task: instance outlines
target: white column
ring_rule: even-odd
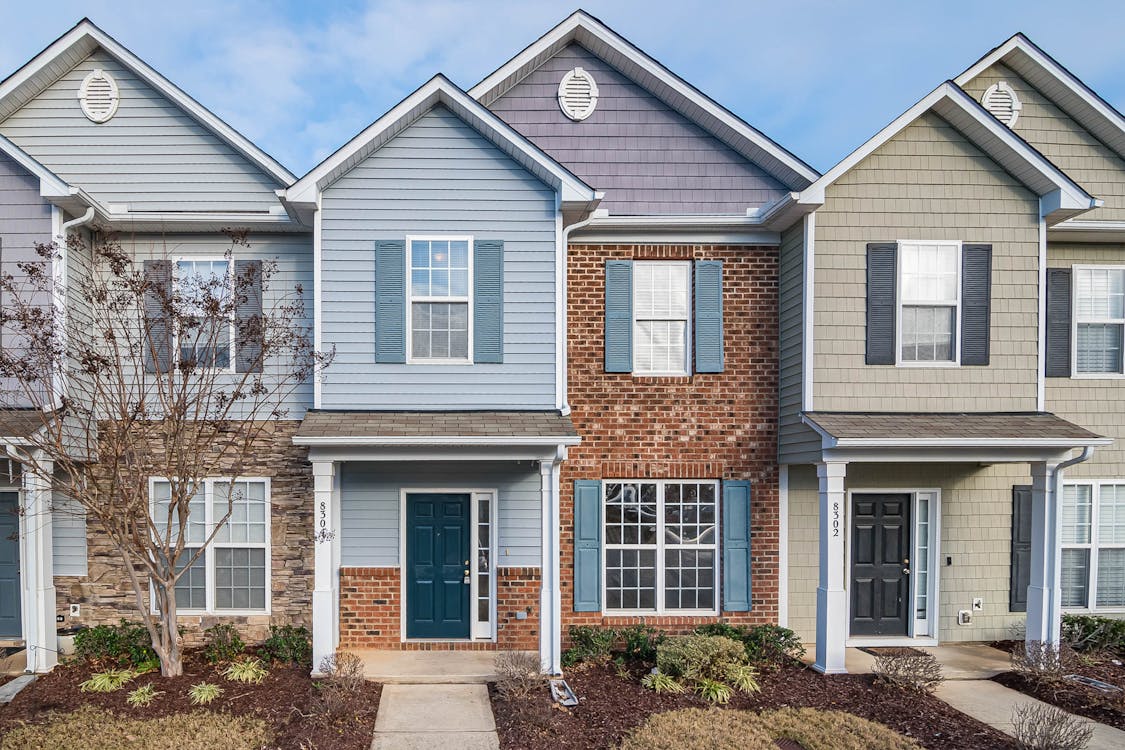
[[[557,626],[554,616],[554,591],[558,565],[558,556],[553,543],[554,534],[553,529],[557,526],[555,508],[557,504],[554,500],[553,461],[544,459],[540,464],[541,496],[541,544],[539,628],[539,649],[540,661],[543,669],[553,674],[559,671],[556,656],[558,650],[555,637]]]
[[[23,477],[24,495],[23,499],[24,511],[21,523],[23,538],[23,572],[22,589],[24,637],[27,648],[27,670],[31,672],[47,672],[57,665],[56,596],[53,578],[53,551],[52,492],[49,475],[53,470],[52,462],[40,460],[39,467],[46,475],[26,471]]]
[[[845,484],[847,464],[843,462],[825,462],[818,464],[819,492],[819,583],[817,591],[816,653],[813,668],[825,674],[845,673],[845,645],[848,627],[845,582],[845,545],[846,531]]]
[[[1061,524],[1055,478],[1056,464],[1037,461],[1031,465],[1032,485],[1032,535],[1030,577],[1027,598],[1026,641],[1058,644],[1060,639],[1061,613]]]
[[[338,587],[337,552],[339,541],[336,525],[338,497],[335,484],[336,463],[328,461],[313,461],[314,495],[314,580],[313,603],[313,673],[317,675],[322,658],[334,654],[338,643],[338,618],[336,591]]]

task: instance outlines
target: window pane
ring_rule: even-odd
[[[206,560],[207,552],[205,551],[184,575],[180,577],[175,586],[177,608],[206,610]],[[196,548],[185,548],[177,562],[176,570],[181,571],[185,569],[187,560],[190,560]]]
[[[179,356],[182,363],[202,367],[226,368],[230,366],[230,341],[232,333],[231,321],[215,314],[216,304],[222,309],[229,299],[231,284],[228,261],[224,260],[182,260],[177,262],[176,275],[177,290],[185,304],[182,324],[177,332],[179,340]]]
[[[1063,496],[1061,520],[1062,524],[1062,544],[1085,544],[1090,542],[1090,533],[1092,502],[1092,496],[1091,485],[1065,485],[1063,489]]]
[[[1083,608],[1088,606],[1088,561],[1089,551],[1085,549],[1063,549],[1061,578],[1062,588],[1062,606]]]
[[[1125,317],[1125,269],[1076,269],[1076,312],[1079,318],[1110,319],[1120,319]]]
[[[260,548],[241,549],[237,548],[218,548],[213,551],[215,558],[215,605],[217,609],[265,609],[265,550]]]
[[[1096,324],[1080,323],[1077,327],[1077,371],[1085,373],[1116,373],[1122,371],[1122,335],[1124,326],[1117,324]]]
[[[431,358],[438,359],[465,359],[468,355],[468,305],[464,303],[413,303],[411,309],[412,343],[412,356],[421,359]]]
[[[634,369],[638,372],[662,372],[681,373],[686,371],[686,321],[638,321],[635,326],[635,356]]]
[[[230,509],[230,517],[227,522],[216,534],[216,541],[220,543],[237,543],[241,542],[262,543],[267,542],[267,531],[265,517],[265,485],[261,482],[235,482],[233,494],[230,483],[216,481],[214,485],[213,502],[213,522],[218,523]]]
[[[1099,486],[1098,529],[1098,543],[1103,544],[1125,544],[1125,485],[1107,485]]]
[[[634,545],[641,544],[656,544],[656,484],[612,483],[606,485],[605,513],[606,525],[606,543]]]
[[[952,244],[948,245],[919,245],[904,243],[901,248],[901,292],[904,303],[914,303],[941,302],[953,304],[957,299],[957,246]]]
[[[1125,606],[1125,549],[1119,548],[1100,549],[1098,553],[1096,607],[1118,607]]]
[[[715,601],[714,570],[715,550],[673,549],[665,549],[665,609],[713,609]]]
[[[201,543],[206,539],[205,495],[205,486],[199,485],[188,503],[188,516],[185,522],[185,541],[189,543]],[[171,486],[169,482],[162,480],[153,483],[154,502],[153,513],[153,522],[162,540],[168,526],[169,516],[168,512],[171,501]],[[169,538],[172,543],[178,538],[180,524],[178,511],[173,510],[171,517],[172,532]]]
[[[690,267],[687,263],[672,263],[639,261],[634,264],[634,314],[637,319],[649,319],[688,318]]]
[[[665,484],[664,510],[665,528],[664,535],[665,543],[669,545],[687,544],[691,545],[714,544],[715,536],[715,513],[714,490],[713,485],[681,484]]]
[[[655,581],[656,577],[655,558],[655,550],[619,549],[606,550],[606,609],[626,609],[633,610],[644,609],[655,610],[656,604]]]
[[[953,307],[922,306],[904,306],[902,310],[902,347],[901,360],[906,361],[952,361],[954,353],[954,334],[956,311]]]

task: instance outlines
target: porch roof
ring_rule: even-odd
[[[365,445],[369,446],[414,445],[469,446],[476,445],[573,445],[580,441],[569,416],[556,411],[309,411],[293,439],[297,445]]]
[[[40,410],[33,408],[20,409],[15,407],[7,409],[0,409],[0,441],[7,441],[18,440],[28,437],[44,426],[44,416]]]

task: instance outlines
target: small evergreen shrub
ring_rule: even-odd
[[[269,672],[258,658],[246,658],[232,661],[223,672],[224,677],[231,681],[249,684],[260,684]]]
[[[259,650],[259,655],[264,659],[271,662],[279,662],[300,665],[311,665],[312,646],[310,632],[303,626],[295,626],[287,624],[282,626],[270,625],[270,636],[265,640]]]
[[[1074,650],[1081,653],[1102,652],[1113,654],[1117,656],[1125,656],[1125,619],[1115,619],[1107,617],[1067,614],[1062,617],[1062,638]]]
[[[159,696],[164,694],[163,691],[157,691],[154,685],[150,683],[132,690],[127,696],[126,701],[130,706],[137,707],[147,707]]]
[[[624,645],[623,656],[628,661],[651,663],[655,661],[657,649],[666,638],[664,632],[642,624],[625,628],[619,632]]]
[[[739,642],[724,636],[694,635],[669,637],[657,649],[657,671],[643,680],[642,684],[655,690],[673,691],[672,681],[682,688],[690,687],[702,697],[712,703],[727,703],[732,696],[734,688],[747,693],[759,691],[756,673],[749,663],[744,646]]]
[[[790,629],[775,625],[760,625],[752,628],[748,631],[744,640],[749,658],[753,662],[765,662],[780,664],[788,660],[799,660],[805,653],[805,649],[796,633]]]
[[[201,682],[191,686],[188,692],[189,698],[193,705],[208,705],[218,698],[225,692],[222,688],[215,684],[206,682]]]
[[[594,663],[604,663],[609,660],[612,649],[618,638],[618,631],[610,628],[602,628],[591,626],[571,626],[568,631],[572,646],[565,651],[562,656],[562,662],[564,666],[575,666],[581,663],[589,662]]]
[[[110,669],[102,672],[92,674],[90,678],[79,685],[80,691],[85,692],[103,693],[117,691],[136,677],[136,673],[129,669]]]
[[[151,645],[151,638],[147,629],[142,625],[130,622],[122,619],[118,625],[101,625],[80,630],[74,636],[75,657],[93,665],[139,665],[158,659]]]
[[[236,628],[228,623],[221,623],[208,628],[204,632],[205,647],[204,651],[209,661],[213,664],[224,663],[234,660],[244,652],[245,646]]]

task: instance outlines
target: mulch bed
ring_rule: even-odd
[[[1071,712],[1125,731],[1125,665],[1113,663],[1112,657],[1091,656],[1087,658],[1080,656],[1071,671],[1075,674],[1099,680],[1123,688],[1122,692],[1109,694],[1082,684],[1065,680],[1052,683],[1043,683],[1028,679],[1016,672],[1004,672],[992,679],[996,682]],[[1022,641],[1003,641],[990,644],[1009,653],[1022,646]]]
[[[149,718],[185,712],[203,710],[249,716],[263,720],[273,730],[276,748],[295,749],[314,747],[318,750],[366,750],[370,747],[381,690],[380,685],[365,683],[362,694],[354,698],[345,709],[330,717],[316,711],[315,686],[307,666],[272,665],[263,683],[256,685],[229,681],[198,652],[185,655],[183,676],[165,679],[157,672],[141,675],[120,690],[110,693],[82,693],[78,686],[97,670],[83,664],[61,665],[24,688],[9,705],[0,706],[0,737],[12,726],[22,723],[40,723],[49,720],[51,713],[66,713],[88,705],[133,718]],[[191,705],[187,689],[201,680],[217,684],[226,692],[206,708]],[[163,694],[145,708],[130,707],[126,702],[127,692],[151,682]]]
[[[886,725],[934,750],[965,749],[977,750],[1010,749],[1016,747],[1011,738],[959,712],[933,696],[923,696],[876,684],[872,675],[824,675],[795,664],[782,667],[777,672],[761,675],[762,692],[751,695],[737,694],[725,708],[762,710],[785,707],[808,707],[845,711]],[[639,685],[640,673],[619,677],[614,666],[593,666],[568,672],[565,679],[581,699],[580,705],[570,710],[558,708],[546,698],[510,703],[498,697],[494,687],[490,690],[502,750],[556,750],[562,746],[569,749],[600,750],[616,747],[625,735],[652,714],[705,704],[690,695],[658,694]]]

